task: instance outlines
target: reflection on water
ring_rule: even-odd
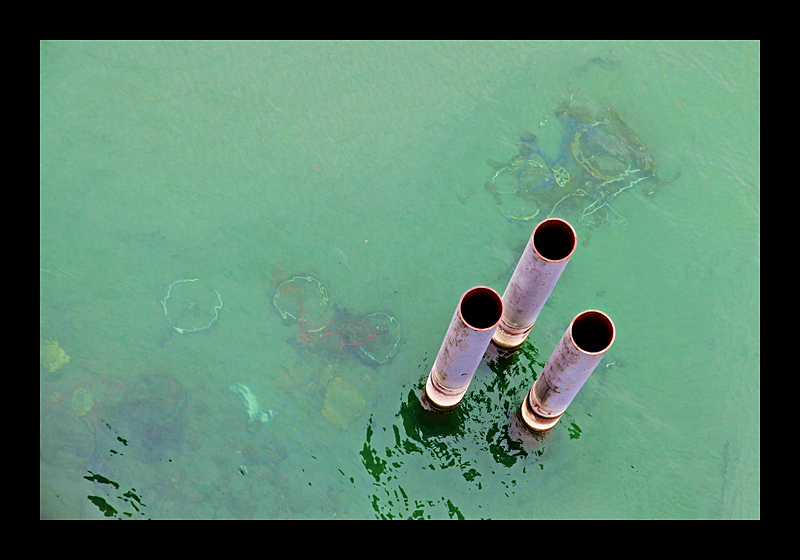
[[[374,480],[371,503],[377,517],[382,519],[409,518],[425,519],[443,517],[461,519],[465,517],[459,508],[459,497],[493,484],[492,479],[498,480],[509,489],[516,485],[516,479],[510,477],[523,475],[531,468],[542,468],[546,436],[534,436],[517,425],[517,413],[523,399],[536,377],[533,366],[543,366],[533,345],[527,341],[516,353],[503,355],[492,344],[464,399],[455,410],[447,414],[438,414],[425,410],[420,403],[419,396],[424,385],[424,379],[415,384],[401,402],[390,434],[385,426],[377,434],[371,418],[366,430],[366,440],[360,454],[364,468]],[[445,494],[436,499],[420,497],[431,495],[430,491],[414,488],[412,472],[415,468],[444,474],[451,481]],[[483,515],[489,517],[491,509],[487,507]],[[477,507],[491,506],[489,502]]]

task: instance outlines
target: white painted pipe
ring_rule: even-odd
[[[573,320],[523,402],[521,408],[521,418],[528,427],[535,431],[547,431],[555,425],[613,343],[615,336],[615,327],[612,321],[605,313],[595,310],[588,310],[577,315]]]
[[[497,327],[503,312],[503,300],[496,291],[488,287],[478,286],[467,291],[462,295],[430,373],[421,397],[421,402],[425,408],[440,412],[452,410],[461,402]]]

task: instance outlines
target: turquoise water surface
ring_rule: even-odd
[[[41,42],[40,51],[40,516],[48,518],[278,518],[305,519],[419,518],[607,518],[734,519],[760,517],[760,42]],[[490,192],[493,174],[519,152],[521,136],[532,133],[549,153],[558,153],[562,130],[554,111],[570,97],[617,110],[654,158],[659,181],[679,177],[648,195],[657,179],[620,192],[605,220],[589,220],[583,204],[563,211],[578,233],[578,247],[524,346],[511,358],[488,352],[457,412],[432,419],[421,412],[417,399],[462,292],[484,284],[502,293],[535,223],[503,216]],[[573,317],[584,309],[600,309],[613,317],[617,340],[556,427],[544,439],[521,438],[508,424]],[[377,318],[399,322],[400,343],[380,349],[357,332],[366,324],[382,334],[395,324],[372,324]]]

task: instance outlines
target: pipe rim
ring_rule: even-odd
[[[548,262],[557,263],[568,261],[574,253],[577,243],[577,235],[572,225],[568,222],[559,218],[548,218],[543,220],[535,227],[530,240],[532,248],[537,255],[542,259]],[[571,243],[571,248],[566,256],[558,258],[550,258],[544,255],[542,251],[550,252],[549,248],[545,251],[544,243],[540,240],[540,247],[537,247],[535,240],[537,233],[545,233],[549,230],[553,230],[559,234],[565,236],[563,240],[558,240],[559,243]]]
[[[615,325],[609,316],[603,312],[598,310],[587,310],[578,314],[571,322],[569,328],[569,333],[570,339],[575,348],[582,353],[588,355],[595,355],[604,354],[613,344],[616,334]],[[581,340],[576,340],[574,329],[578,323],[578,338]],[[602,347],[599,349],[594,349],[599,343]],[[592,349],[584,348],[584,346],[591,346]],[[590,329],[590,331],[585,331],[585,329]],[[585,340],[588,338],[592,340]]]
[[[501,297],[498,292],[491,288],[486,286],[477,286],[468,290],[464,293],[459,301],[458,310],[459,317],[463,324],[475,331],[490,331],[496,328],[502,318],[504,310],[504,305]],[[483,299],[487,300],[482,304],[494,307],[480,312],[473,309],[466,309],[469,320],[465,316],[463,304],[480,304]],[[486,324],[486,320],[492,323],[487,326],[477,326],[472,323]],[[476,312],[480,315],[480,321],[476,320]],[[483,313],[489,313],[485,317]]]

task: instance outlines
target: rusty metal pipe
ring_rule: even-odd
[[[587,310],[577,315],[573,320],[558,344],[521,406],[520,415],[526,426],[535,431],[545,431],[551,429],[560,418],[612,344],[615,337],[615,327],[612,321],[605,313],[595,310]]]
[[[421,402],[425,408],[439,412],[449,411],[460,403],[489,344],[503,313],[503,302],[499,294],[491,288],[482,286],[469,289],[462,295],[430,373],[421,397]]]
[[[505,348],[517,348],[525,341],[540,312],[575,250],[576,242],[576,234],[574,228],[566,221],[556,218],[548,218],[539,223],[534,229],[530,241],[526,246],[503,296],[504,311],[503,316],[493,337],[493,342],[498,346]]]

